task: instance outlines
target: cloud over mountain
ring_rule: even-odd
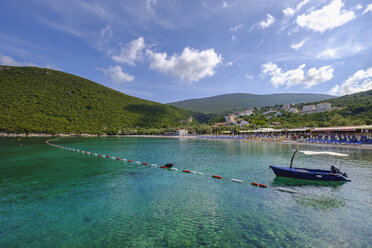
[[[329,94],[336,95],[343,95],[356,93],[369,90],[372,89],[372,67],[366,70],[360,70],[355,73],[350,77],[341,85],[337,85],[332,88],[329,92]]]
[[[330,65],[321,67],[318,69],[314,67],[309,69],[306,73],[304,69],[307,64],[302,64],[296,69],[290,70],[283,72],[281,68],[275,63],[267,63],[262,65],[262,70],[263,74],[271,76],[270,83],[275,87],[283,86],[290,87],[296,85],[302,85],[306,88],[309,88],[320,83],[327,81],[333,78],[333,69]]]
[[[166,52],[164,53],[156,53],[151,50],[147,50],[147,54],[151,60],[150,68],[164,73],[168,73],[182,80],[190,82],[190,83],[198,81],[203,78],[209,76],[213,76],[215,73],[215,67],[222,62],[222,56],[214,51],[214,49],[209,49],[200,51],[192,48],[186,47],[180,55],[174,54],[169,57]]]

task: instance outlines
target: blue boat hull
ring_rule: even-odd
[[[272,169],[276,176],[277,176],[302,179],[309,180],[335,181],[351,181],[346,178],[340,174],[336,174],[329,170],[305,169],[307,168],[294,168],[273,166],[273,165],[269,167]]]

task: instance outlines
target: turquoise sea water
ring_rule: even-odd
[[[53,143],[87,151],[161,165],[173,161],[178,172],[106,159],[55,148],[45,144],[45,138],[22,138],[22,147],[18,143],[17,138],[0,138],[0,247],[304,247],[372,247],[372,150],[243,142],[233,141],[155,138],[63,138]],[[340,152],[350,154],[347,158],[336,159],[328,156],[314,156],[296,155],[294,166],[327,169],[333,163],[339,165],[348,173],[351,182],[342,184],[315,183],[293,180],[278,180],[268,168],[272,164],[287,166],[295,147],[303,150]],[[246,182],[240,183],[210,178],[212,174],[219,175],[225,178],[238,178]],[[204,172],[206,176],[182,173],[182,169]],[[276,187],[289,188],[299,193],[294,194],[277,191]],[[251,186],[251,182],[265,183],[269,187],[264,189]]]

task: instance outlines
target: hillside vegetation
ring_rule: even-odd
[[[281,115],[276,117],[272,113],[269,118],[261,113],[257,113],[252,116],[244,118],[251,124],[250,128],[267,127],[274,122],[278,122],[282,123],[277,127],[317,127],[338,126],[372,124],[372,90],[367,91],[326,100],[332,104],[332,107],[338,107],[341,109],[325,112],[300,115],[302,114],[295,114],[281,111]],[[315,105],[321,102],[310,102],[305,105],[311,104]],[[299,104],[294,106],[300,108],[306,104]],[[262,109],[262,112],[270,107]]]
[[[63,72],[33,67],[20,67],[0,66],[0,106],[0,132],[33,133],[43,132],[48,133],[88,133],[97,134],[104,133],[113,134],[138,127],[155,128],[161,128],[179,125],[191,117],[193,113],[176,107],[144,100],[124,94],[86,79]]]
[[[185,109],[193,111],[197,111],[207,113],[214,113],[218,114],[231,113],[236,111],[240,111],[248,109],[255,107],[259,107],[279,105],[295,103],[303,103],[308,102],[321,101],[327,99],[334,98],[330,95],[320,94],[276,94],[258,95],[250,94],[238,93],[236,94],[228,94],[204,98],[197,99],[193,99],[170,103],[168,104],[175,106]]]

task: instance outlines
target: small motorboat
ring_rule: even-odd
[[[290,163],[290,167],[280,167],[272,165],[269,167],[272,169],[276,176],[293,178],[311,180],[335,181],[352,181],[348,179],[347,178],[347,174],[342,172],[334,165],[331,166],[330,170],[311,169],[303,168],[298,168],[292,167],[294,157],[297,151],[297,148],[293,155]]]

